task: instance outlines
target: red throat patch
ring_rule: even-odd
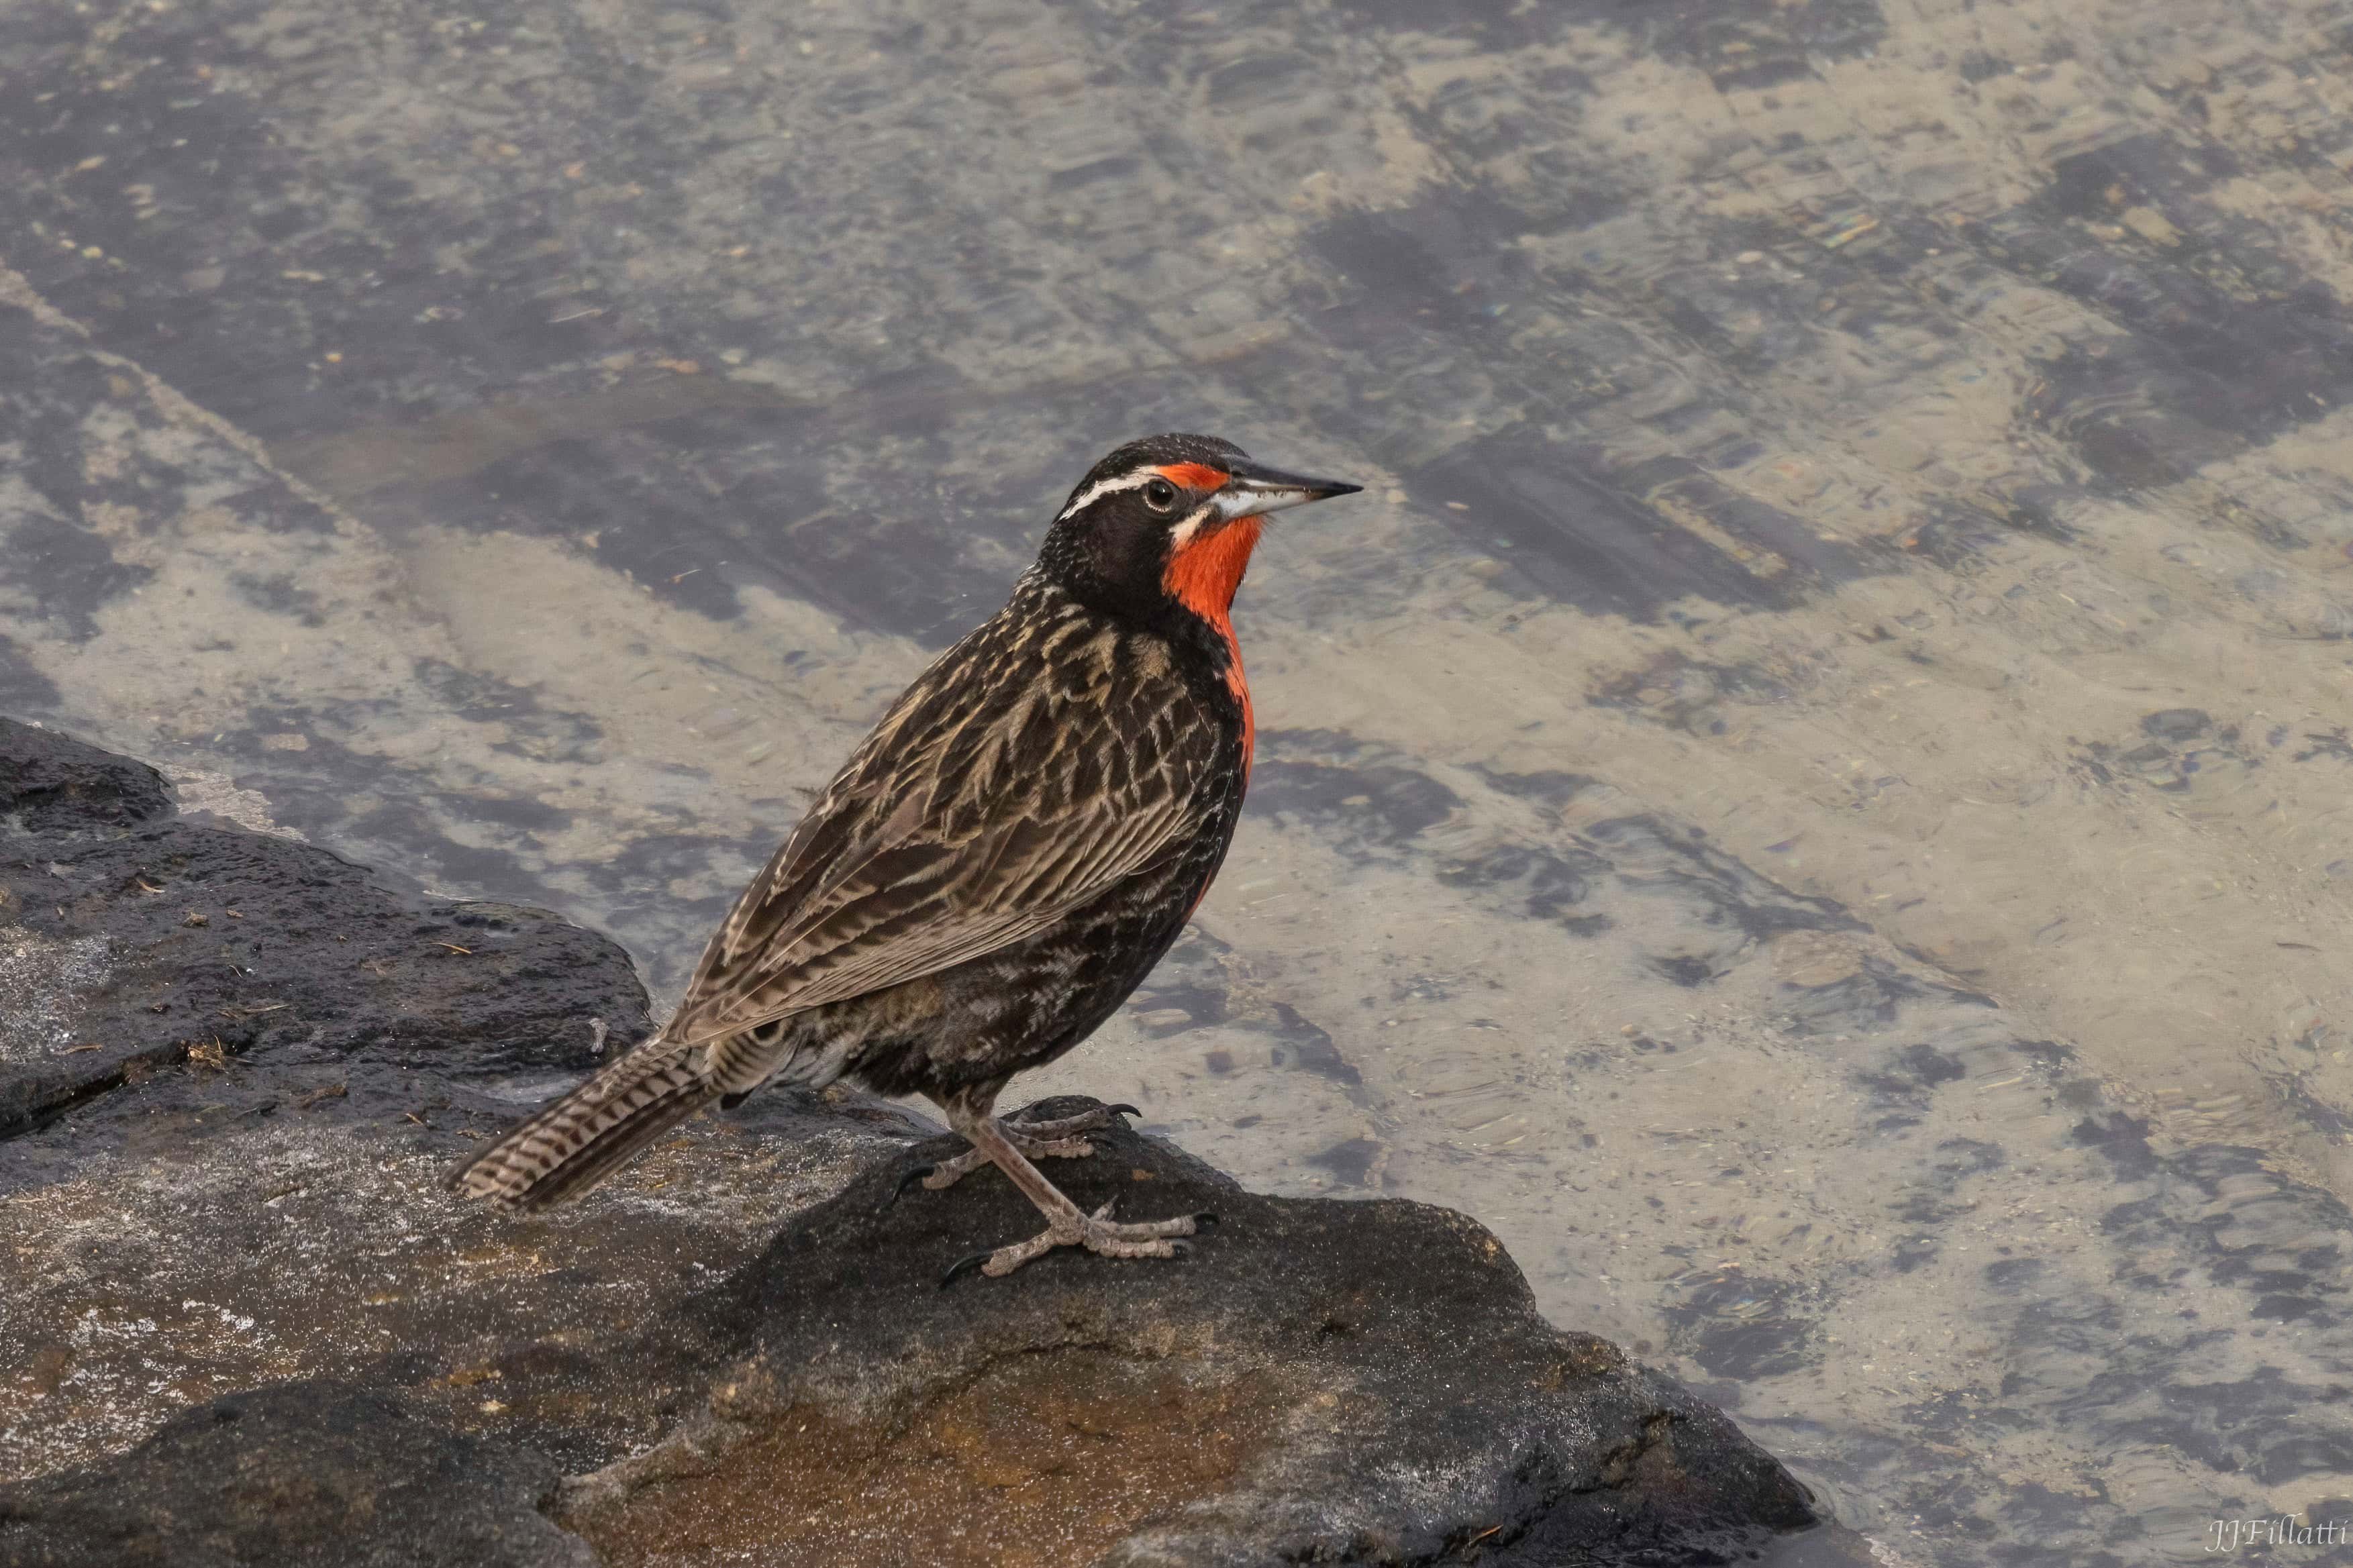
[[[1229,657],[1227,681],[1241,707],[1243,764],[1247,779],[1254,750],[1254,718],[1239,645],[1230,622],[1230,606],[1262,531],[1262,518],[1242,517],[1196,537],[1173,555],[1163,573],[1163,587],[1177,601],[1207,622],[1224,639]]]

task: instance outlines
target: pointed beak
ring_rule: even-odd
[[[1232,470],[1229,479],[1212,497],[1219,516],[1223,521],[1267,513],[1360,491],[1361,486],[1333,480],[1307,478],[1250,464]]]

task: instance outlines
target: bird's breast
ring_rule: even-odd
[[[1230,620],[1231,605],[1262,531],[1262,519],[1244,516],[1199,535],[1176,552],[1164,570],[1162,586],[1177,603],[1205,624],[1225,648],[1225,683],[1240,709],[1241,770],[1247,778],[1254,751],[1254,715],[1240,646]]]

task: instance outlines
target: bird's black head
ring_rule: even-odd
[[[1074,489],[1050,529],[1039,559],[1040,570],[1095,608],[1157,627],[1186,619],[1207,622],[1223,638],[1230,636],[1227,615],[1266,513],[1359,490],[1359,486],[1290,474],[1255,463],[1233,443],[1209,437],[1169,433],[1126,443],[1098,462]]]

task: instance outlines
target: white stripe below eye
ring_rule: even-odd
[[[1210,519],[1215,510],[1214,505],[1204,505],[1171,530],[1171,554],[1180,552],[1189,543],[1204,523]]]
[[[1075,497],[1056,521],[1064,521],[1091,505],[1103,495],[1138,489],[1161,476],[1152,468],[1138,472],[1099,482]]]

